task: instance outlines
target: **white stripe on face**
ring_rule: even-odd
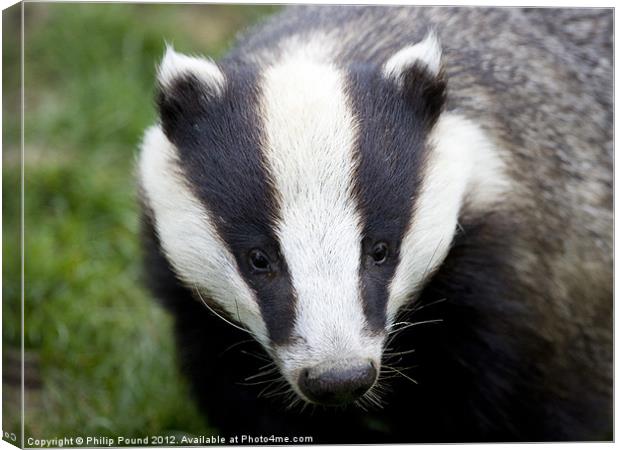
[[[153,213],[156,231],[163,250],[178,276],[187,284],[205,292],[232,317],[238,320],[254,334],[259,341],[265,345],[269,344],[266,329],[255,297],[241,276],[234,258],[219,237],[205,209],[188,188],[177,163],[178,157],[176,148],[168,140],[160,128],[156,126],[147,129],[144,137],[138,164],[140,184],[145,194],[147,202]]]
[[[486,134],[473,122],[454,114],[444,113],[439,119],[429,139],[429,159],[424,170],[423,182],[416,203],[411,224],[402,241],[400,252],[400,262],[390,286],[390,294],[387,312],[388,322],[392,322],[401,307],[422,288],[424,283],[446,257],[456,231],[458,218],[466,197],[468,202],[468,207],[483,210],[499,200],[508,189],[508,180],[497,149]]]
[[[343,75],[327,63],[318,63],[301,56],[292,56],[266,70],[262,86],[266,141],[265,157],[279,197],[280,211],[277,232],[297,296],[296,303],[296,319],[293,344],[276,351],[285,375],[294,386],[296,370],[329,360],[348,358],[369,358],[380,362],[382,338],[367,336],[364,328],[366,323],[359,285],[362,221],[352,192],[354,171],[355,121],[347,103],[343,88]]]

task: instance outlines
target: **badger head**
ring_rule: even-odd
[[[182,55],[168,49],[158,71],[158,102],[160,122],[146,132],[139,160],[140,184],[164,253],[179,278],[203,300],[223,313],[224,319],[247,330],[264,346],[296,393],[305,401],[324,405],[351,402],[371,389],[380,373],[383,349],[400,307],[412,298],[445,256],[455,231],[458,212],[466,189],[470,160],[453,149],[470,136],[460,136],[456,124],[439,120],[446,90],[440,67],[440,49],[433,35],[423,41],[399,51],[384,62],[343,67],[296,44],[278,60],[267,65],[229,59],[217,64],[207,59]]]

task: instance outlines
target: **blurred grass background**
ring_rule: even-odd
[[[147,294],[140,281],[141,275],[137,209],[135,200],[134,163],[142,130],[154,121],[153,91],[155,64],[162,57],[165,39],[183,52],[204,54],[217,58],[229,47],[235,34],[278,8],[269,6],[207,5],[25,3],[25,344],[29,359],[32,382],[26,393],[26,437],[45,438],[76,435],[143,436],[147,434],[198,434],[211,431],[191,401],[186,385],[177,372],[169,317]],[[20,349],[19,265],[9,258],[18,252],[19,197],[4,191],[3,272],[3,329],[5,348]],[[19,164],[18,149],[5,149],[11,143],[5,140],[3,186],[19,185]],[[3,125],[9,134],[19,135],[19,115],[5,116]],[[4,67],[17,67],[19,52],[4,49]]]

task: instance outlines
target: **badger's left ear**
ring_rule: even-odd
[[[429,118],[436,119],[445,101],[446,87],[446,82],[443,76],[442,63],[442,50],[436,33],[432,30],[423,40],[418,43],[403,48],[390,57],[384,64],[382,69],[384,77],[398,86],[406,97],[412,102],[423,107],[425,113],[429,114]]]
[[[225,75],[216,63],[206,58],[186,55],[175,52],[171,46],[167,45],[166,51],[157,71],[157,103],[164,133],[174,142],[173,136],[178,128],[191,123],[198,116],[207,112],[211,103],[223,94],[226,82]]]

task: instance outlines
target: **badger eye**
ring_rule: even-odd
[[[373,248],[371,254],[375,264],[380,265],[384,263],[387,259],[389,253],[387,244],[384,242],[378,242]]]
[[[271,267],[270,262],[268,258],[265,253],[258,249],[252,249],[249,254],[249,260],[250,266],[253,272],[258,273],[267,273],[271,271]]]

